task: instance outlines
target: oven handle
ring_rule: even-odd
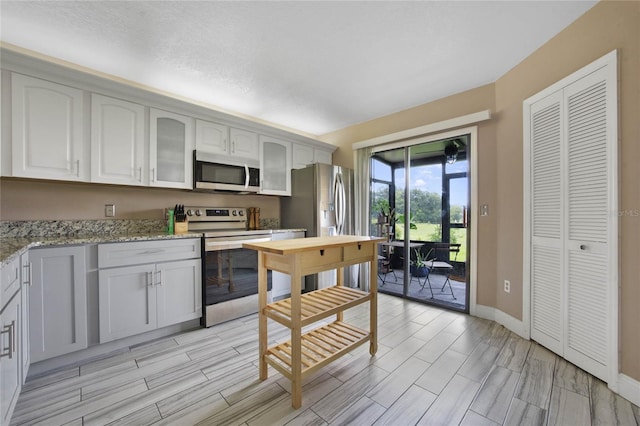
[[[271,241],[271,235],[266,237],[257,238],[235,237],[228,237],[223,239],[217,240],[205,239],[205,251],[217,251],[229,249],[237,249],[242,248],[242,243],[254,243]]]

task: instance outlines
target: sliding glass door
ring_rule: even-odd
[[[426,143],[375,153],[372,158],[371,203],[372,234],[384,236],[387,240],[380,245],[379,260],[379,291],[463,311],[468,311],[468,291],[467,262],[469,222],[469,182],[466,138],[458,138],[454,141],[445,140]]]

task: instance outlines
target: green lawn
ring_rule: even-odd
[[[439,238],[434,237],[440,233],[439,226],[440,225],[428,223],[416,223],[417,229],[410,232],[410,240],[427,241],[439,241]],[[461,243],[460,252],[457,256],[457,261],[465,262],[466,257],[467,243],[466,239],[467,233],[467,229],[461,228],[455,228],[451,230],[451,243]],[[396,224],[396,239],[400,240],[404,240],[403,224]],[[455,254],[452,254],[452,261]]]

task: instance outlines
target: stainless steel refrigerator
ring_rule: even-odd
[[[353,176],[353,170],[344,167],[322,164],[314,164],[305,168],[292,170],[292,197],[281,197],[281,227],[286,228],[306,228],[306,237],[341,235],[350,235],[354,233]],[[330,271],[305,277],[305,290],[308,291],[327,287],[335,284],[336,276],[335,271]],[[344,286],[357,287],[357,266],[344,268]]]

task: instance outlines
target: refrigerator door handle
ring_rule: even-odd
[[[339,172],[338,174],[336,174],[334,190],[334,200],[336,221],[337,235],[342,235],[344,230],[345,208],[345,198],[346,198],[343,179],[342,180],[342,176]]]

